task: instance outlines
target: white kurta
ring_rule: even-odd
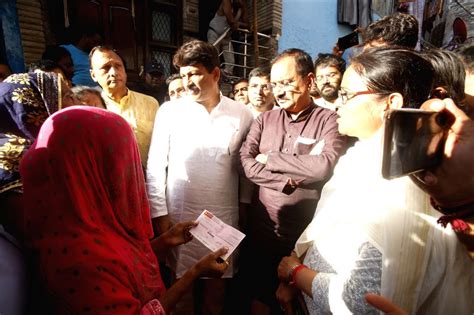
[[[250,103],[248,103],[248,104],[244,106],[247,107],[252,113],[255,120],[262,112],[260,112]],[[279,107],[275,105],[274,105],[272,109],[271,110],[279,109],[281,107]]]
[[[147,189],[153,218],[168,214],[173,222],[195,220],[204,209],[209,210],[226,223],[238,227],[239,189],[239,151],[253,120],[252,114],[242,105],[222,95],[219,103],[209,114],[204,106],[187,98],[165,103],[159,110],[156,117],[149,155],[147,171]],[[170,262],[178,277],[182,276],[187,269],[209,252],[199,241],[194,240],[174,249]],[[232,261],[224,277],[231,277],[234,272]]]
[[[336,109],[336,104],[334,103],[329,102],[325,100],[322,97],[315,100],[314,101],[315,104],[321,107],[329,109],[335,111]]]

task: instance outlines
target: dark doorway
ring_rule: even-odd
[[[207,33],[210,20],[211,21],[219,7],[221,0],[199,0],[199,39],[204,40],[202,41],[207,41]]]
[[[65,27],[64,8],[62,0],[48,0],[48,8],[52,30],[58,44],[71,43],[71,35],[69,31],[78,25],[87,25],[97,27],[103,34],[104,44],[110,45],[115,48],[126,62],[127,72],[130,81],[139,81],[138,76],[145,63],[154,59],[162,63],[168,75],[171,71],[171,57],[182,42],[182,0],[68,0],[68,8],[70,27]]]

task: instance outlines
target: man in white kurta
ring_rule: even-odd
[[[163,104],[157,114],[149,155],[149,161],[147,170],[148,192],[153,218],[169,215],[171,222],[195,220],[204,209],[209,210],[226,223],[238,227],[239,189],[238,153],[252,120],[252,115],[240,104],[224,96],[220,96],[220,101],[210,114],[205,107],[188,97]],[[174,252],[176,260],[176,270],[178,278],[198,260],[209,252],[197,239],[178,247]],[[232,263],[224,277],[233,274]]]
[[[221,95],[218,84],[220,75],[218,64],[217,52],[213,46],[201,41],[193,41],[181,46],[174,58],[174,64],[179,67],[187,95],[180,99],[163,104],[157,114],[149,154],[147,173],[147,189],[153,218],[158,222],[159,230],[165,231],[174,223],[181,221],[195,220],[204,209],[209,210],[226,223],[237,228],[239,216],[239,150],[253,120],[251,112],[239,103]],[[190,267],[209,252],[199,241],[193,240],[174,249],[170,263],[178,279]],[[191,50],[205,50],[197,55],[198,60],[188,60],[185,53]],[[230,265],[223,278],[231,278],[235,271],[231,256]],[[213,303],[212,307],[218,307],[217,303]]]

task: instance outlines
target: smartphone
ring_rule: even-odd
[[[387,179],[391,179],[407,175],[418,171],[432,168],[437,166],[441,163],[443,156],[444,146],[448,131],[454,120],[451,114],[447,112],[436,112],[417,109],[398,109],[394,110],[389,110],[385,113],[384,126],[383,156],[382,163],[382,176]]]
[[[358,33],[357,32],[353,32],[345,36],[338,38],[338,42],[337,43],[338,47],[340,50],[344,50],[351,47],[358,45],[359,43]]]

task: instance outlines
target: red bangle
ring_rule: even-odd
[[[289,284],[291,285],[295,285],[296,283],[296,279],[297,273],[303,269],[309,268],[306,265],[302,264],[300,264],[292,270],[290,282]]]

